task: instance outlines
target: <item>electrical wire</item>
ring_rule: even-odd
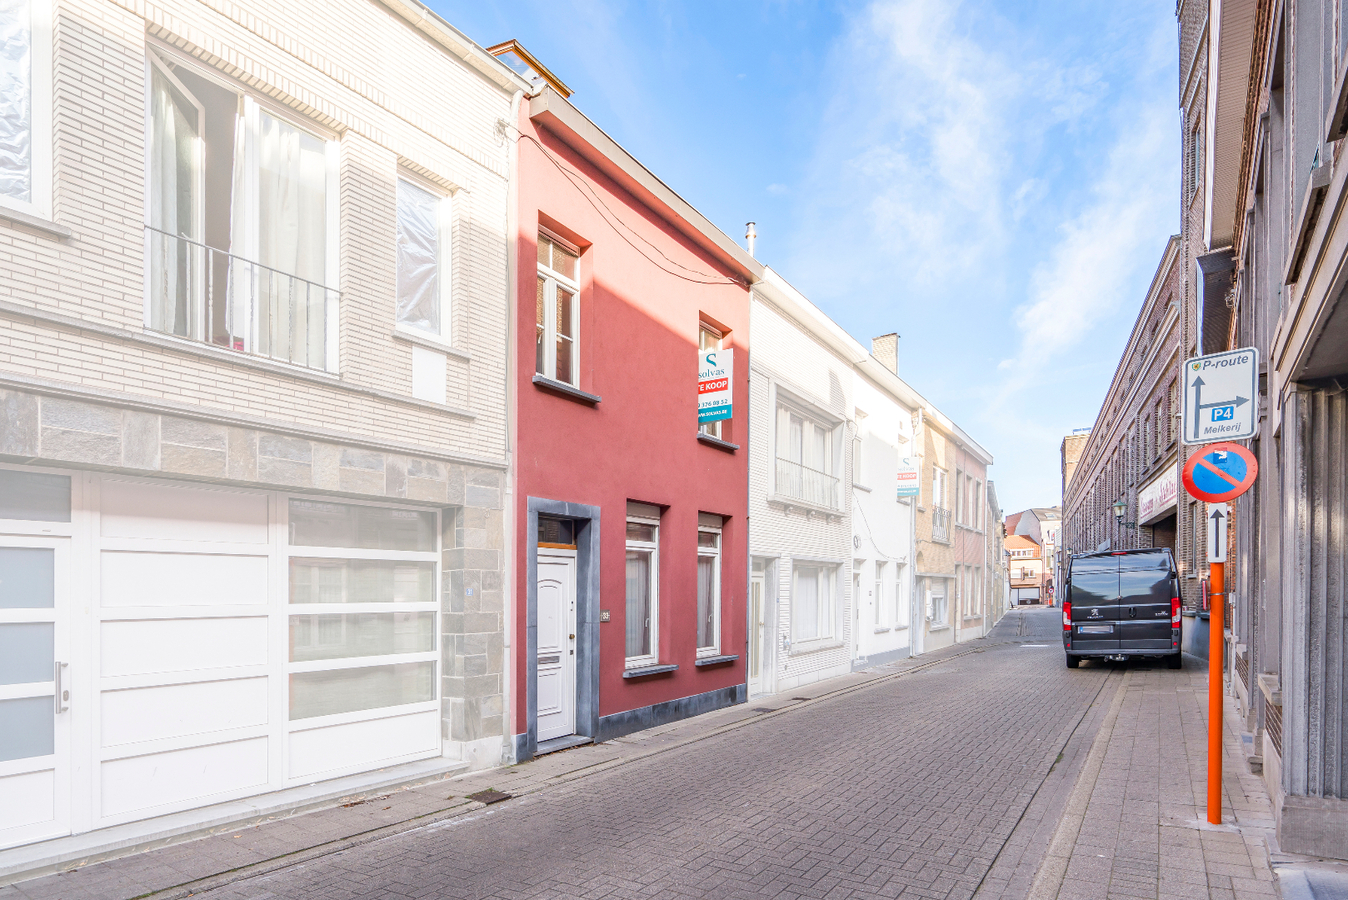
[[[579,175],[570,171],[540,142],[533,136],[520,132],[516,140],[527,139],[538,147],[543,154],[582,195],[619,236],[651,264],[668,274],[694,284],[747,286],[742,280],[711,274],[687,267],[671,259],[656,246],[622,221]],[[668,268],[634,243],[621,229],[625,229],[656,252],[669,264],[702,277],[692,278]]]

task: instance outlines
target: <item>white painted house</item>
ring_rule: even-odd
[[[20,0],[0,4],[0,123],[0,545],[0,876],[414,777],[500,763],[505,755],[505,581],[508,143],[498,129],[529,84],[419,4],[338,0],[318,5],[256,0],[220,4],[181,0]]]

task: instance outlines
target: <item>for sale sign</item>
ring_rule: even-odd
[[[901,498],[919,495],[919,467],[917,458],[905,457],[900,458],[897,477],[897,496]]]
[[[699,352],[698,395],[698,424],[732,418],[733,351],[729,349],[710,349]]]

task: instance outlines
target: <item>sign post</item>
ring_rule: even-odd
[[[1225,591],[1224,582],[1224,565],[1226,560],[1230,512],[1227,502],[1245,493],[1258,475],[1258,463],[1253,454],[1241,445],[1223,442],[1206,445],[1190,456],[1183,469],[1182,479],[1188,494],[1208,503],[1207,556],[1210,567],[1208,760],[1207,775],[1207,820],[1212,824],[1221,824],[1222,766],[1222,742],[1224,707]],[[1192,371],[1192,360],[1186,366],[1186,372]]]

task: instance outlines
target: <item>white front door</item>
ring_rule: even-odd
[[[751,696],[757,696],[765,692],[766,656],[767,645],[765,572],[755,563],[751,577],[748,610],[748,691]]]
[[[0,848],[70,834],[70,730],[71,682],[67,605],[69,550],[66,540],[36,537],[0,536]]]
[[[540,742],[576,733],[576,621],[575,557],[539,554],[537,569],[537,740]]]

